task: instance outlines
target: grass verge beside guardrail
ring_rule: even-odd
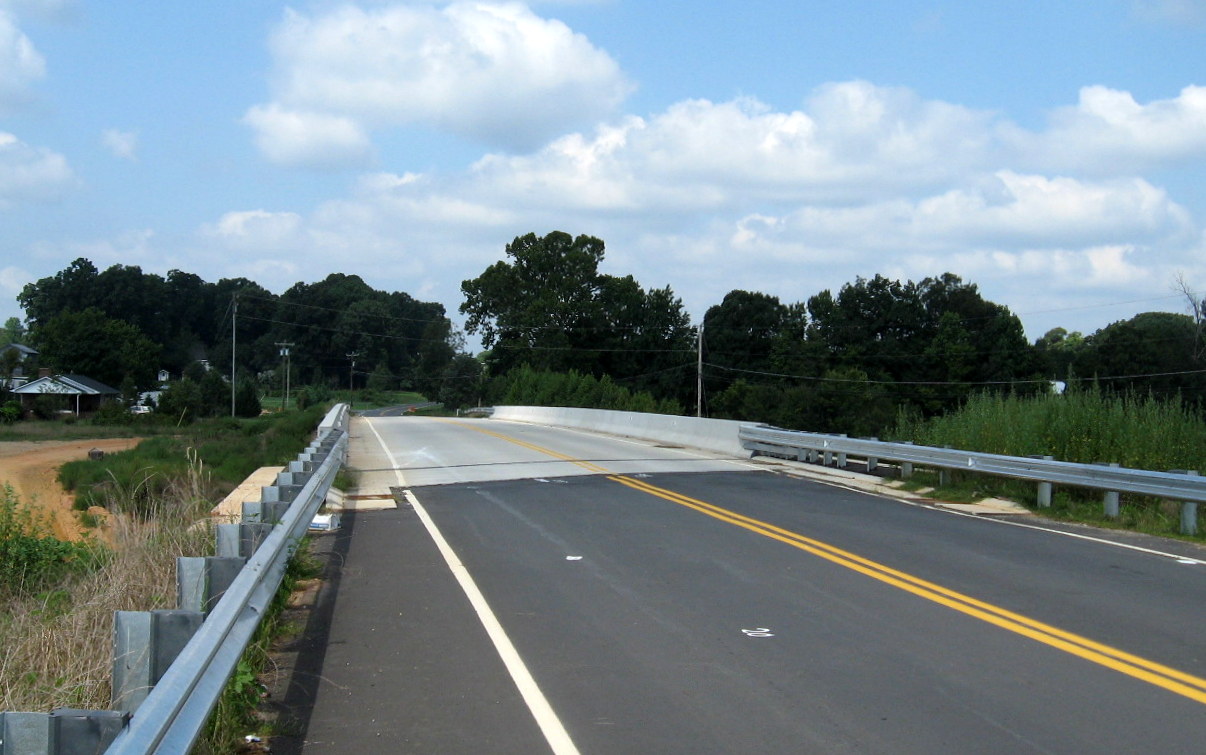
[[[959,411],[925,421],[903,417],[892,437],[924,445],[1022,457],[1049,455],[1056,460],[1083,463],[1118,463],[1123,467],[1156,471],[1185,470],[1206,471],[1206,420],[1181,402],[1136,395],[1113,396],[1092,389],[1057,395],[1030,397],[990,394],[975,395]],[[1068,487],[1055,487],[1050,508],[1035,509],[1054,519],[1132,530],[1164,536],[1181,537],[1179,502],[1123,494],[1118,518],[1105,516],[1101,493]],[[968,501],[989,497],[1005,498],[1035,507],[1035,484],[952,470],[947,484],[937,488],[939,475],[918,471],[911,484],[936,488],[933,494],[945,500]]]

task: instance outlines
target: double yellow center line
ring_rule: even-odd
[[[1160,687],[1206,705],[1206,679],[1146,659],[947,588],[823,542],[771,524],[628,476],[616,475],[594,463],[578,459],[506,435],[459,422],[466,427],[549,456],[569,462],[595,473],[608,475],[607,479],[633,489],[691,509],[719,520],[781,542],[896,588],[1113,670]]]

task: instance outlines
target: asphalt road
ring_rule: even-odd
[[[752,465],[558,430],[495,422],[405,418],[370,420],[410,496],[398,510],[351,514],[337,544],[342,563],[328,599],[334,601],[304,752],[583,753],[753,752],[1206,752],[1206,565],[1059,533],[953,514],[754,469]]]

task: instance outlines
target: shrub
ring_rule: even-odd
[[[0,408],[0,423],[7,424],[11,424],[21,419],[22,411],[19,403],[14,401],[7,401]]]
[[[69,576],[91,570],[99,564],[104,552],[103,548],[88,542],[81,543],[61,541],[47,534],[43,526],[35,520],[29,510],[21,508],[11,486],[5,485],[0,494],[0,595],[32,595],[55,587]]]

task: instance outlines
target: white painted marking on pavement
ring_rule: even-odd
[[[446,540],[429,514],[409,489],[403,494],[423,523],[473,607],[508,671],[555,755],[578,755],[578,750],[517,651],[467,569]],[[404,486],[405,482],[396,460],[380,435],[369,420],[369,425],[395,470],[400,486]]]

